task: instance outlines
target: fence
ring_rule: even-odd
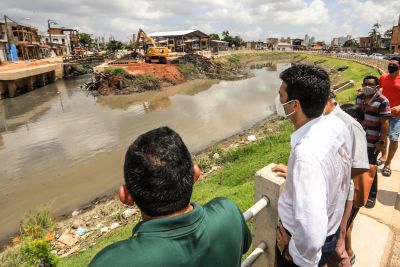
[[[243,213],[246,222],[253,218],[254,218],[253,227],[253,246],[254,250],[241,264],[242,267],[247,267],[251,266],[256,267],[273,267],[275,264],[275,249],[276,231],[278,223],[278,204],[279,194],[283,187],[285,180],[272,172],[271,169],[276,164],[272,163],[271,164],[258,171],[255,176],[255,204],[250,209]]]
[[[349,54],[331,53],[326,53],[318,52],[317,54],[334,58],[344,59],[353,61],[372,67],[376,68],[382,73],[384,73],[388,66],[388,60],[377,58],[370,56],[365,56],[353,54]]]

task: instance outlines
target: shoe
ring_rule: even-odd
[[[379,166],[380,166],[386,162],[385,160],[379,159],[376,161],[378,167]]]
[[[350,260],[350,264],[353,266],[355,263],[356,257],[357,256],[353,255]]]
[[[365,203],[365,208],[366,208],[370,209],[374,207],[376,202],[376,198],[373,199],[369,198],[368,199],[366,205]]]
[[[386,177],[390,177],[391,175],[391,169],[389,167],[385,166],[382,170],[382,175]]]

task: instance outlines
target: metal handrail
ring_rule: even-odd
[[[263,240],[252,253],[241,263],[241,267],[251,267],[252,265],[261,254],[264,253],[265,249],[266,249],[267,245]]]
[[[268,197],[267,196],[263,196],[260,200],[256,202],[253,206],[243,213],[243,216],[246,222],[252,218],[256,215],[264,208],[269,205],[270,201]]]

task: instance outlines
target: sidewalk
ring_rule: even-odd
[[[368,209],[362,208],[356,218],[352,234],[353,248],[356,255],[356,260],[355,267],[396,267],[400,266],[400,178],[400,151],[397,151],[396,156],[391,165],[393,174],[389,177],[385,177],[380,174],[382,166],[378,169],[378,196],[376,204],[373,209]]]

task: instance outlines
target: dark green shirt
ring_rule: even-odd
[[[203,207],[192,202],[194,209],[190,212],[179,216],[143,221],[136,225],[131,238],[113,244],[105,248],[97,254],[90,264],[89,267],[120,267],[131,266],[162,267],[193,267],[197,266],[208,267],[229,267],[240,266],[241,256],[249,249],[251,242],[251,234],[244,220],[241,212],[234,202],[224,198],[215,198]]]

